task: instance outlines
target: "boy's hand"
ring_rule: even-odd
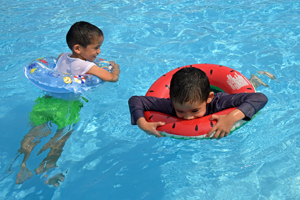
[[[115,61],[109,61],[109,62],[112,66],[114,68],[118,68],[119,70],[119,64],[116,64]]]
[[[109,61],[110,65],[111,64],[113,68],[112,77],[113,75],[112,80],[112,82],[116,82],[118,81],[120,72],[121,72],[118,64],[115,63],[115,61]]]
[[[145,120],[146,119],[142,117],[137,120],[137,124],[141,130],[142,129],[145,132],[150,135],[153,135],[157,137],[164,137],[155,129],[159,126],[165,125],[165,122],[148,122]]]
[[[209,119],[212,120],[217,120],[217,122],[215,126],[210,130],[206,136],[206,137],[210,137],[213,132],[214,134],[213,138],[218,138],[226,137],[230,132],[232,128],[235,123],[236,122],[244,118],[245,117],[244,113],[239,110],[240,109],[236,109],[226,115],[211,115],[213,116]]]
[[[214,134],[213,138],[220,138],[225,137],[230,133],[231,129],[233,126],[235,122],[227,115],[211,115],[213,116],[209,119],[212,120],[217,120],[217,121],[216,125],[212,128],[211,129],[206,136],[206,137],[210,137],[213,132]]]

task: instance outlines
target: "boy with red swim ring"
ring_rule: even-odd
[[[162,137],[156,129],[159,126],[164,125],[164,122],[147,122],[144,116],[144,111],[156,111],[188,120],[205,116],[224,110],[228,108],[238,107],[227,115],[212,115],[211,120],[217,120],[216,125],[207,133],[206,137],[210,137],[215,131],[213,138],[219,138],[226,137],[235,123],[241,119],[249,121],[255,114],[265,106],[268,100],[264,94],[260,93],[245,93],[229,94],[222,92],[215,94],[211,91],[209,81],[207,75],[200,69],[192,67],[189,67],[178,70],[172,77],[170,87],[170,98],[161,98],[146,96],[132,96],[128,101],[131,117],[131,121],[132,125],[138,125],[138,127],[150,135],[154,135],[158,137]]]

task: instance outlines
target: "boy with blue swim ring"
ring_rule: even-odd
[[[112,61],[108,62],[113,66],[113,72],[111,73],[97,66],[94,62],[97,56],[101,52],[100,48],[104,40],[104,36],[102,31],[96,26],[84,21],[80,21],[72,25],[66,36],[66,40],[68,45],[72,52],[73,53],[64,53],[60,54],[55,69],[57,71],[63,73],[75,75],[82,75],[89,74],[94,75],[100,78],[101,80],[111,82],[118,82],[120,72],[119,65]]]
[[[21,168],[17,175],[17,179],[16,184],[21,184],[25,181],[33,176],[33,172],[27,168],[26,163],[34,148],[46,137],[52,134],[52,126],[54,123],[57,127],[53,137],[40,149],[37,155],[39,155],[49,149],[47,155],[35,170],[34,170],[36,174],[43,174],[52,169],[57,167],[57,162],[60,157],[66,142],[73,132],[74,131],[73,126],[80,120],[79,115],[83,104],[77,96],[67,100],[45,95],[45,96],[37,98],[32,110],[29,114],[30,124],[31,128],[21,141],[21,146],[18,150],[18,154],[11,164],[11,167],[15,161],[21,154],[25,154],[21,164]],[[118,82],[120,72],[119,65],[112,61],[108,62],[112,65],[113,69],[112,73],[96,65],[94,61],[99,53],[101,53],[100,48],[104,40],[104,36],[101,30],[97,27],[87,22],[77,22],[72,25],[66,36],[67,43],[73,53],[64,53],[60,55],[55,68],[56,71],[67,74],[78,75],[92,74],[104,81],[113,82]],[[48,177],[48,180],[44,182],[49,185],[59,186],[59,182],[63,181],[65,177],[64,173],[59,173],[52,177]],[[81,98],[87,102],[85,98],[81,97]]]

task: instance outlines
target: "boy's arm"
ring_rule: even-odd
[[[150,135],[154,135],[158,137],[162,137],[156,129],[157,127],[166,124],[163,122],[147,122],[147,121],[144,116],[144,112],[147,111],[156,111],[171,115],[173,114],[172,109],[173,111],[173,107],[170,99],[165,99],[153,97],[145,96],[134,96],[129,99],[128,103],[131,116],[131,123],[132,125],[136,125],[145,132]]]
[[[231,129],[236,122],[242,119],[246,120],[250,120],[257,112],[265,106],[268,100],[264,94],[260,93],[249,93],[227,94],[222,94],[218,95],[220,96],[213,102],[213,107],[224,110],[224,109],[232,107],[238,107],[227,115],[212,115],[211,120],[216,120],[218,121],[214,127],[210,130],[206,137],[210,137],[210,135],[215,131],[214,138],[227,136],[230,133]],[[221,110],[215,110],[217,112]]]
[[[228,94],[220,92],[222,93],[216,93],[215,97],[211,103],[210,113],[207,114],[212,114],[228,108],[236,107],[246,115],[243,119],[248,121],[260,110],[265,106],[268,101],[268,99],[264,94],[260,93],[246,93]]]
[[[95,65],[92,66],[87,73],[87,74],[91,74],[96,76],[100,78],[101,80],[111,82],[116,82],[118,81],[120,72],[119,65],[114,62],[115,61],[110,61],[110,63],[113,67],[113,72],[111,73]]]
[[[155,111],[163,113],[169,115],[175,115],[174,111],[173,106],[170,99],[159,98],[155,97],[145,96],[132,96],[128,101],[129,108],[131,116],[131,122],[132,126],[137,124],[137,120],[142,117],[144,118],[144,112],[147,111]]]

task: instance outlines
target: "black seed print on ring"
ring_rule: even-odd
[[[168,85],[165,85],[165,88],[166,86],[169,90],[170,89]]]
[[[214,70],[210,70],[210,74],[212,75],[213,71]]]
[[[195,131],[198,131],[198,125],[195,126]]]
[[[172,127],[174,130],[175,126],[175,122]]]
[[[248,90],[252,90],[252,88],[247,88]]]
[[[214,125],[213,122],[210,122],[211,127],[215,126]]]
[[[154,92],[154,90],[150,90],[149,92]]]
[[[152,114],[149,118],[149,121],[153,116]]]
[[[234,72],[236,70],[232,70],[229,72]]]

